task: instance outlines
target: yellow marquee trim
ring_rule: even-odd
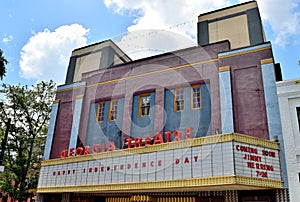
[[[282,181],[264,179],[247,177],[241,176],[219,176],[221,177],[199,178],[192,178],[180,180],[167,180],[163,181],[141,182],[136,182],[112,184],[85,185],[75,186],[67,186],[45,187],[38,187],[37,193],[54,193],[77,192],[90,192],[108,192],[112,191],[116,192],[133,191],[137,190],[142,191],[156,190],[185,188],[186,189],[191,188],[215,186],[227,186],[232,185],[252,187],[271,188],[283,188],[283,184]]]
[[[243,143],[258,146],[265,147],[271,149],[279,150],[279,143],[272,141],[258,138],[236,133],[230,133],[226,134],[215,135],[179,141],[166,143],[140,147],[136,148],[124,149],[101,153],[86,155],[71,157],[46,160],[42,162],[42,166],[54,165],[70,163],[86,161],[100,159],[111,158],[125,156],[135,154],[140,154],[160,151],[171,150],[190,147],[227,142],[231,142],[231,141]]]
[[[147,195],[135,195],[131,197],[130,200],[132,202],[145,202],[149,201],[148,202],[152,201],[156,201],[155,198]]]
[[[38,189],[30,189],[29,188],[28,193],[32,193],[36,194],[37,190]]]

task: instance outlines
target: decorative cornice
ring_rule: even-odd
[[[226,66],[222,67],[219,67],[219,72],[231,71],[230,70],[230,66]]]
[[[223,53],[220,53],[219,55],[219,59],[223,59],[233,57],[247,54],[257,52],[271,49],[271,46],[267,44],[268,45],[263,44],[265,45],[260,48],[252,47],[251,47],[244,50],[242,49],[231,51]]]
[[[55,101],[54,99],[53,104],[57,104],[61,101],[58,99],[56,100]]]
[[[83,99],[84,95],[79,95],[75,97],[77,98],[75,99]]]
[[[170,180],[160,181],[123,183],[91,185],[71,186],[47,187],[40,187],[37,189],[37,193],[54,193],[85,192],[94,193],[92,192],[102,193],[114,191],[115,192],[124,192],[145,191],[158,190],[162,191],[166,189],[183,189],[187,190],[195,188],[200,189],[201,187],[222,186],[228,186],[232,185],[238,187],[248,187],[248,189],[267,188],[283,188],[283,183],[279,180],[272,180],[256,178],[240,176],[219,176],[221,177],[197,178],[192,178],[181,180]]]
[[[265,59],[261,60],[261,65],[267,64],[274,63],[273,58],[267,58],[269,59]]]

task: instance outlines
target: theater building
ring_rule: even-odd
[[[103,201],[110,202],[141,201],[166,202],[173,201],[222,202],[253,201],[288,201],[284,148],[276,87],[276,81],[281,80],[280,66],[274,62],[271,44],[265,38],[256,2],[252,1],[200,15],[198,25],[198,46],[132,61],[116,44],[109,40],[77,49],[72,52],[65,83],[57,88],[56,99],[53,103],[49,128],[37,191],[39,201]]]

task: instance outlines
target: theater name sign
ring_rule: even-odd
[[[282,188],[282,183],[278,143],[234,133],[217,135],[159,144],[143,147],[118,150],[101,153],[85,155],[43,161],[40,173],[38,189],[38,193],[73,192],[142,192],[154,190],[166,191],[187,190],[185,191],[201,190],[208,186],[217,190],[240,189],[238,190]]]

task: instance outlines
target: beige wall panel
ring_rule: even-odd
[[[82,80],[81,79],[82,72],[83,73],[88,72],[99,69],[101,54],[101,52],[98,52],[91,54],[81,57],[77,58],[76,63],[75,71],[74,76],[73,82],[74,80],[74,82]]]
[[[248,29],[247,16],[245,15],[240,15],[242,16],[238,16],[219,21],[213,22],[214,23],[209,23],[209,43],[212,43],[224,40],[229,40],[231,44],[232,49],[241,47],[248,46],[250,45]]]
[[[115,55],[114,58],[114,65],[125,63],[118,57],[120,56]],[[122,58],[124,55],[121,55]]]

